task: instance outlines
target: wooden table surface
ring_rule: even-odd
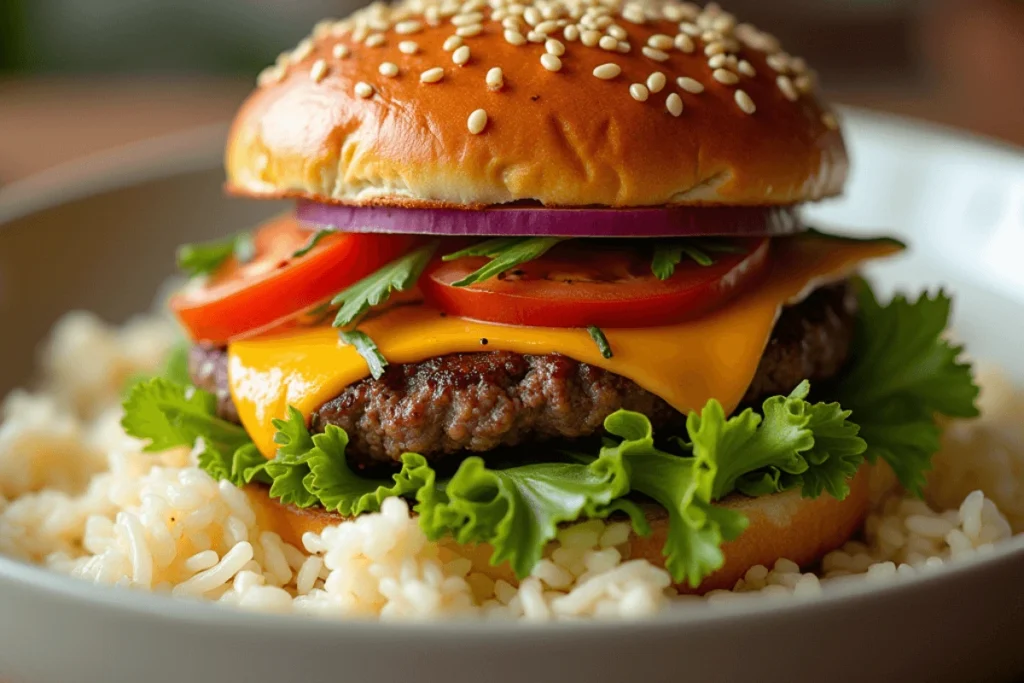
[[[135,77],[118,79],[40,79],[0,80],[0,185],[91,153],[205,124],[229,121],[253,84],[250,80],[197,77]],[[835,101],[887,111],[969,129],[1024,145],[1024,125],[1015,125],[1013,120],[994,120],[980,112],[957,106],[954,98],[944,97],[942,93],[916,92],[903,87],[877,91],[847,91],[832,94]]]

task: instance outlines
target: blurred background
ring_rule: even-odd
[[[293,46],[322,17],[344,15],[360,3],[351,0],[0,0],[0,183],[5,183],[83,154],[200,124],[228,120],[254,83],[256,73],[284,49]],[[777,34],[791,53],[805,57],[820,71],[826,92],[837,101],[923,118],[1024,145],[1024,0],[727,0],[726,9]]]

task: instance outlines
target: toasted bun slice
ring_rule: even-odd
[[[321,22],[310,37],[261,74],[259,87],[239,111],[225,153],[229,189],[238,194],[265,197],[302,197],[323,202],[469,208],[528,199],[547,206],[780,205],[819,199],[840,192],[847,174],[847,155],[835,119],[814,93],[814,75],[801,60],[786,55],[776,39],[714,7],[700,11],[688,4],[651,2],[645,15],[640,2],[578,4],[559,0],[494,9],[483,2],[437,4],[418,0],[390,8],[380,2],[340,22]]]
[[[786,558],[804,567],[812,564],[830,551],[840,547],[860,529],[869,510],[872,488],[892,486],[886,471],[865,465],[851,482],[851,492],[842,502],[826,494],[814,499],[803,498],[797,490],[756,498],[734,495],[722,501],[721,505],[741,512],[749,518],[749,526],[739,538],[723,546],[725,565],[704,580],[696,590],[682,584],[675,586],[684,593],[703,593],[716,589],[731,589],[750,567],[760,564],[770,567],[780,558]],[[339,522],[341,518],[320,508],[302,509],[270,499],[264,487],[250,486],[246,490],[256,510],[260,527],[277,532],[286,542],[302,548],[301,537],[306,532],[319,533],[325,527]],[[668,528],[668,517],[663,507],[652,505],[645,509],[654,534],[645,538],[632,534],[628,542],[628,559],[643,558],[658,566],[665,566],[662,551]],[[442,547],[449,546],[473,561],[474,569],[496,580],[501,578],[515,585],[517,581],[509,565],[490,566],[491,546],[460,546],[451,539],[441,539]]]

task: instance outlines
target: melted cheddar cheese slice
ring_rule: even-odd
[[[846,276],[865,260],[890,255],[902,247],[891,241],[853,241],[812,235],[774,240],[772,247],[772,264],[766,279],[724,306],[698,319],[655,327],[604,330],[615,356],[605,359],[585,329],[518,327],[476,322],[451,316],[444,317],[436,310],[424,305],[397,307],[361,324],[391,364],[412,363],[451,353],[501,350],[527,354],[558,353],[629,378],[682,412],[700,409],[711,397],[719,400],[727,412],[734,410],[749,386],[782,306],[797,301],[822,283]],[[367,364],[354,348],[340,343],[336,329],[318,326],[235,343],[229,347],[229,375],[231,392],[243,424],[262,453],[269,458],[275,454],[273,419],[286,417],[288,405],[296,407],[306,418],[349,385],[369,376]]]

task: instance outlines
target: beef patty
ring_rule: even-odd
[[[362,467],[399,460],[401,453],[412,450],[434,461],[459,451],[487,451],[499,447],[555,438],[578,438],[596,433],[609,413],[623,408],[647,414],[655,428],[681,428],[686,418],[662,400],[626,378],[558,354],[530,355],[496,351],[452,354],[415,363],[389,366],[382,378],[360,380],[321,407],[310,417],[313,431],[322,431],[331,424],[344,428],[350,437],[348,453],[353,464]],[[785,308],[775,326],[753,380],[742,401],[753,404],[766,396],[789,393],[801,380],[821,381],[835,376],[846,362],[854,326],[855,300],[851,285],[845,281],[815,290],[800,303]],[[190,373],[197,386],[217,394],[219,415],[237,423],[239,419],[228,390],[227,355],[225,349],[195,346],[190,355]]]

